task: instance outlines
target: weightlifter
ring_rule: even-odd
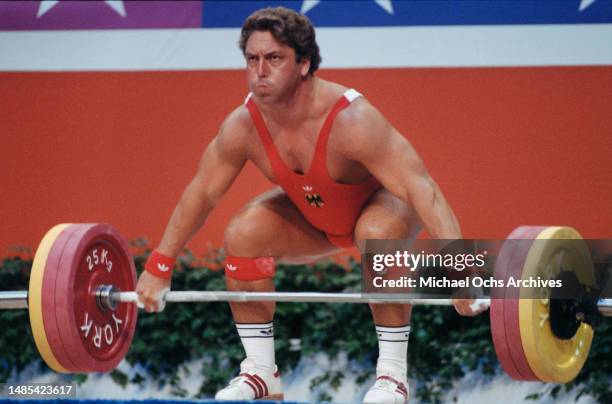
[[[423,226],[433,238],[456,239],[462,236],[458,222],[440,189],[409,142],[357,91],[315,76],[321,60],[313,26],[306,16],[281,7],[261,9],[249,16],[243,25],[239,44],[245,58],[249,93],[244,103],[229,114],[204,152],[194,178],[187,186],[170,219],[160,244],[151,255],[137,285],[138,296],[148,312],[158,311],[160,291],[169,288],[174,259],[204,223],[209,214],[248,161],[253,162],[266,177],[279,186],[254,198],[230,222],[225,233],[226,264],[225,269],[227,289],[234,291],[273,291],[276,261],[291,264],[309,263],[353,246],[363,249],[365,239],[413,239]],[[233,303],[229,304],[246,354],[237,377],[216,394],[217,400],[281,399],[283,394],[280,376],[275,363],[273,331],[274,302]],[[411,306],[403,304],[379,304],[370,306],[380,344],[376,371],[377,380],[364,397],[366,403],[404,403],[408,402],[407,359]],[[477,314],[470,306],[471,300],[463,299],[454,301],[458,313],[465,315]]]

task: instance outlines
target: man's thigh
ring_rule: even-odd
[[[341,250],[330,243],[325,234],[311,225],[280,188],[275,188],[258,196],[248,203],[230,222],[225,233],[225,247],[229,255],[253,257],[266,256],[273,256],[277,261],[291,264],[300,264],[312,262],[336,253]]]

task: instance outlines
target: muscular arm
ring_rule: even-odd
[[[242,169],[247,159],[245,136],[249,133],[240,117],[240,113],[238,109],[229,116],[221,127],[218,134],[207,147],[200,160],[196,174],[185,189],[171,216],[157,250],[164,255],[175,257],[180,253],[186,244],[204,223],[207,217],[218,201],[231,185]]]
[[[414,207],[431,237],[441,239],[457,239],[462,237],[459,223],[437,184],[428,173],[422,160],[409,142],[398,132],[389,123],[378,111],[365,100],[360,100],[357,104],[351,107],[341,121],[350,136],[344,136],[343,149],[348,157],[361,163],[377,178],[386,189]]]
[[[443,239],[460,239],[462,236],[459,224],[452,210],[443,195],[439,187],[427,171],[422,160],[408,141],[398,132],[389,123],[377,110],[364,100],[360,100],[358,104],[348,109],[340,121],[344,133],[351,135],[345,136],[342,148],[347,157],[360,162],[381,182],[383,186],[395,195],[413,206],[416,210],[432,238]],[[474,316],[485,310],[487,306],[473,307],[474,299],[453,298],[454,307],[460,315]]]

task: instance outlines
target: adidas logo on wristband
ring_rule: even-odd
[[[169,279],[172,274],[172,270],[175,264],[176,259],[166,256],[156,251],[153,251],[146,261],[145,266],[145,270],[151,274],[157,277],[165,279]]]

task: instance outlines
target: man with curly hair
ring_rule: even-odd
[[[170,275],[176,257],[205,221],[208,215],[249,160],[271,181],[280,186],[252,199],[230,222],[225,232],[226,264],[225,270],[227,289],[234,291],[274,291],[275,262],[294,264],[308,263],[340,252],[343,248],[355,246],[363,250],[365,239],[413,239],[423,226],[434,239],[459,239],[462,235],[456,217],[411,144],[357,91],[315,76],[321,60],[313,26],[305,15],[280,7],[259,10],[249,16],[243,25],[239,44],[245,58],[249,93],[244,103],[228,115],[216,136],[204,151],[195,177],[186,188],[170,219],[160,244],[149,259],[136,287],[141,300],[148,312],[159,310],[159,292],[170,287]],[[246,355],[238,376],[216,394],[216,398],[222,400],[283,399],[282,384],[275,360],[273,330],[274,302],[232,302],[230,306]],[[363,398],[365,403],[404,403],[408,401],[407,356],[411,306],[404,304],[372,304],[371,308],[379,343],[376,381]],[[465,315],[477,314],[470,307],[471,300],[455,300],[456,311]]]

